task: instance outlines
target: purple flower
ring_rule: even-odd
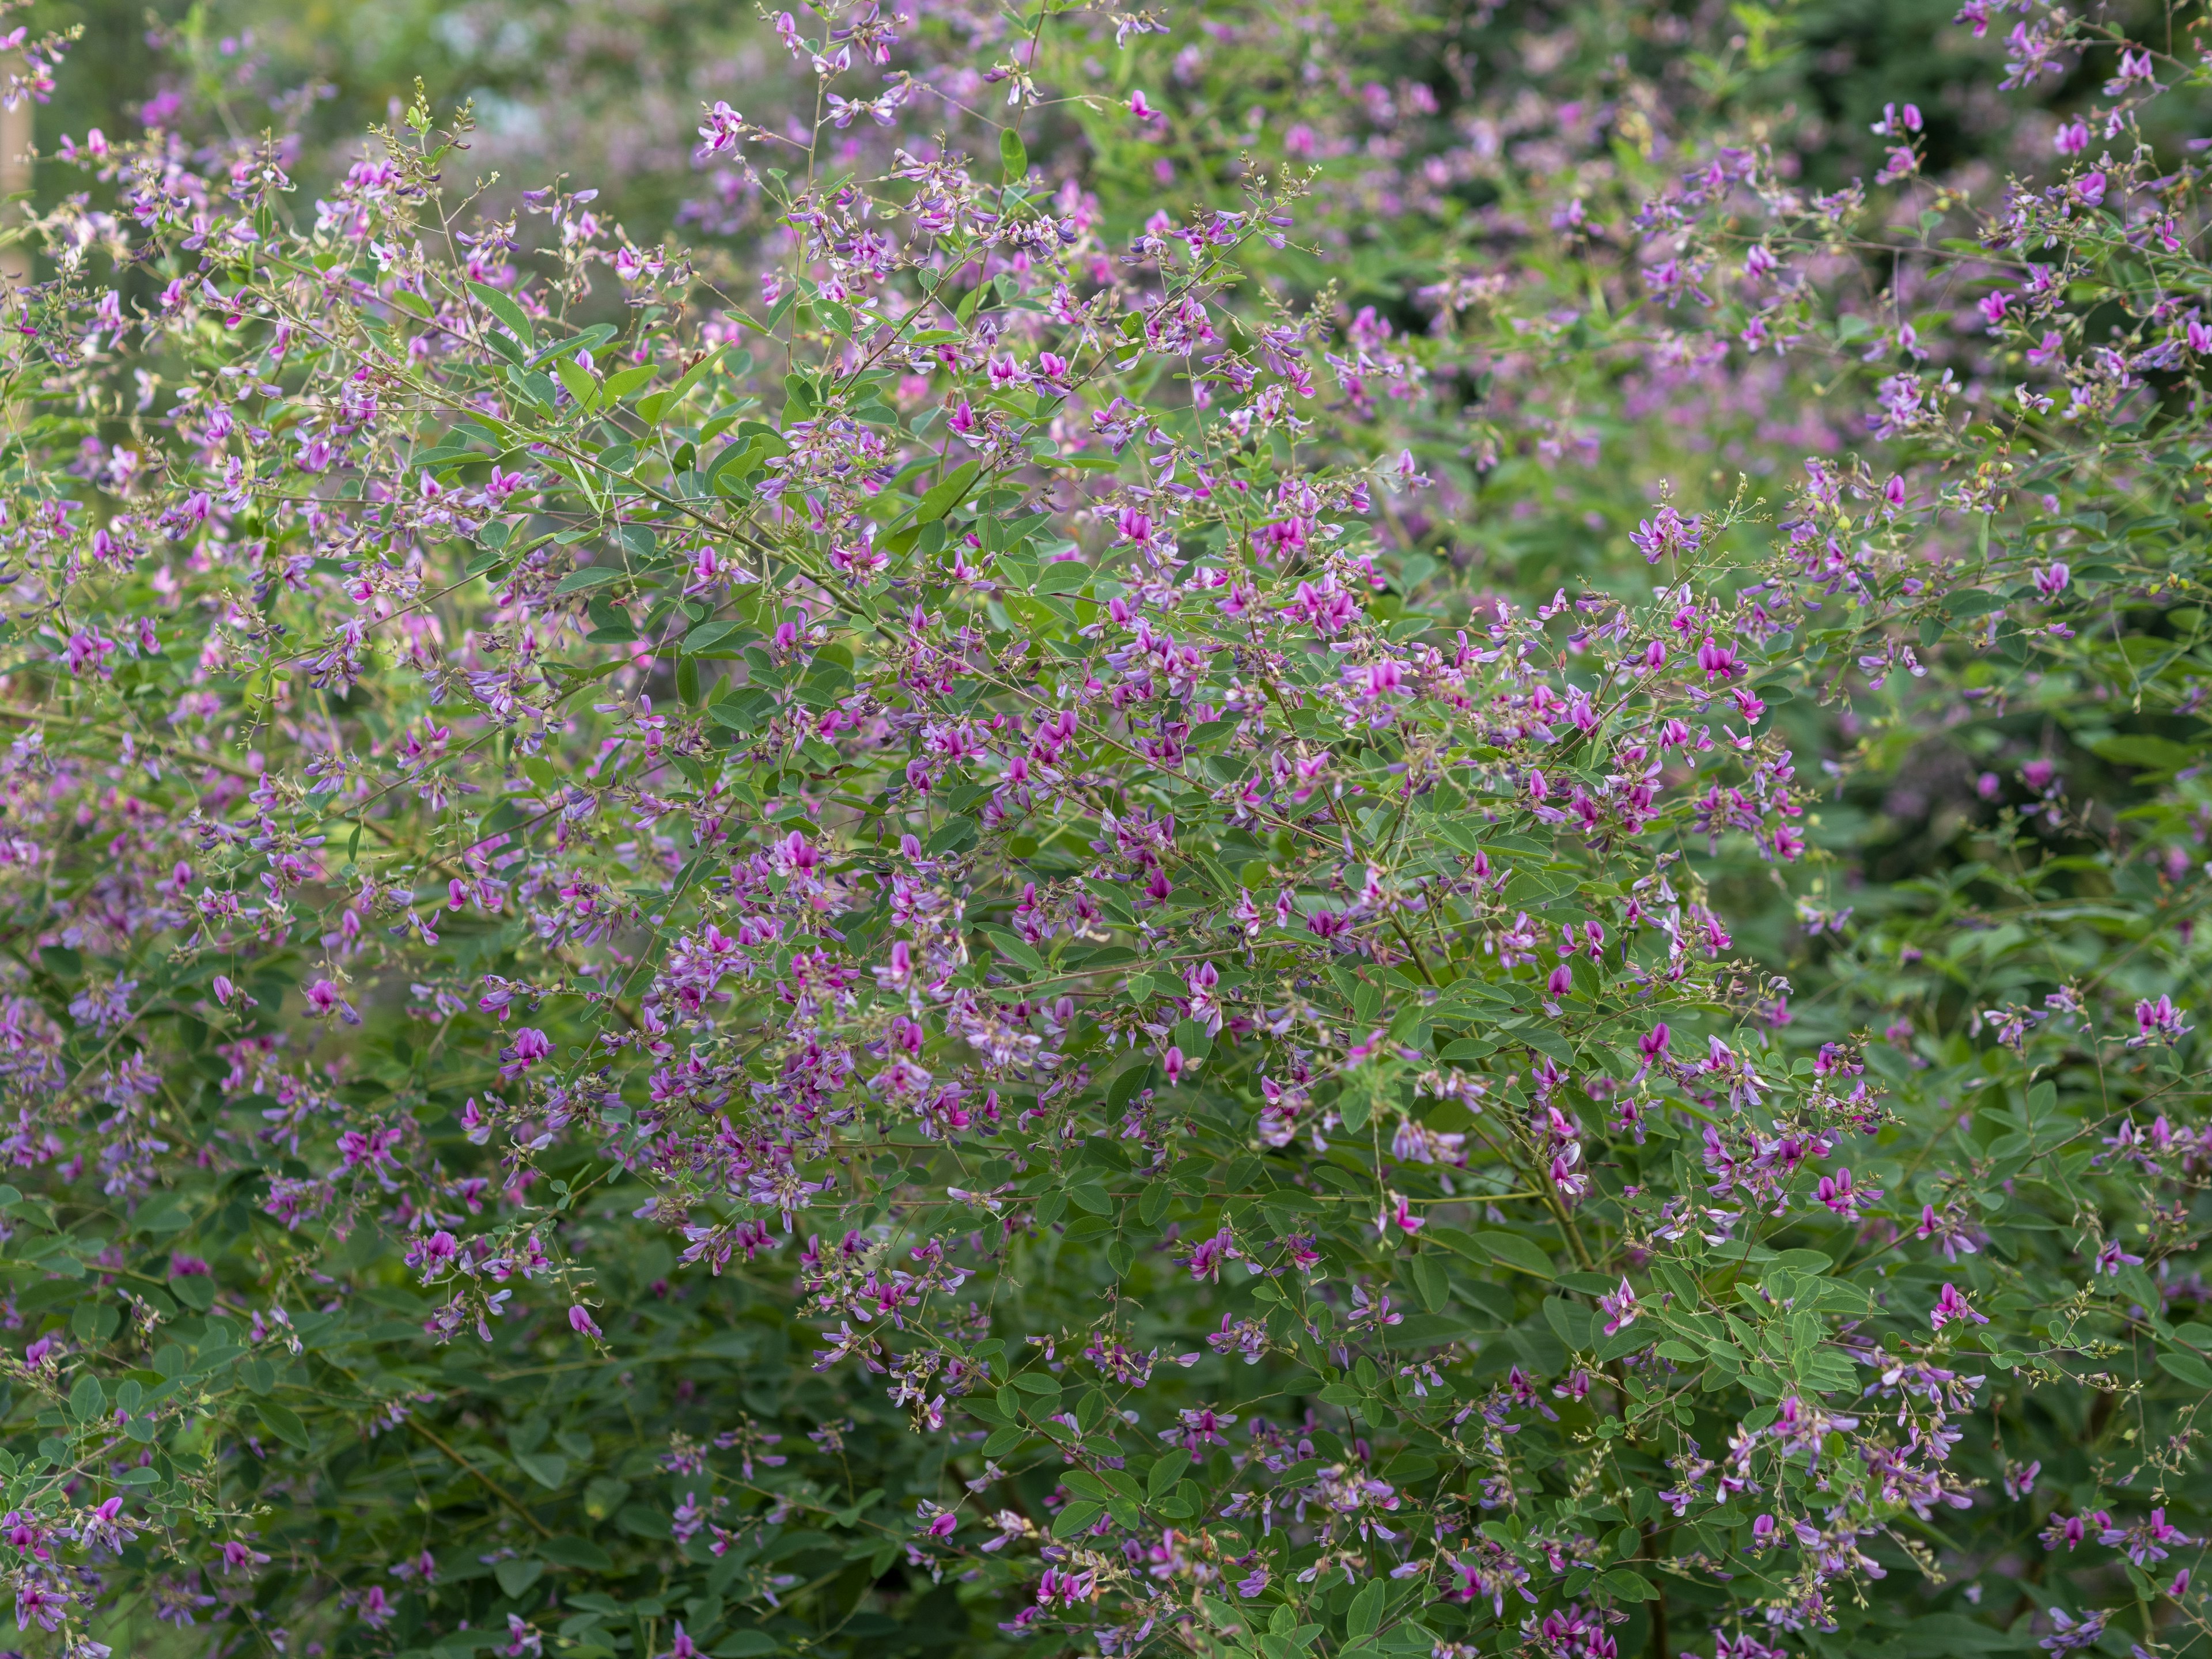
[[[2100,1638],[2109,1617],[2105,1610],[2094,1610],[2084,1615],[2078,1623],[2063,1609],[2054,1607],[2049,1613],[2055,1628],[2053,1634],[2043,1639],[2039,1645],[2056,1656],[2093,1645]]]
[[[2192,1029],[2184,1019],[2168,995],[2162,994],[2154,1001],[2143,999],[2136,1005],[2135,1012],[2138,1025],[2138,1036],[2129,1040],[2129,1048],[2142,1048],[2155,1041],[2170,1047]]]
[[[1637,530],[1630,534],[1631,544],[1645,555],[1648,563],[1656,563],[1670,553],[1686,556],[1695,554],[1701,545],[1703,534],[1702,519],[1695,514],[1686,518],[1670,505],[1661,506],[1652,520],[1640,520]]]
[[[1878,1200],[1882,1195],[1882,1189],[1855,1187],[1850,1169],[1843,1168],[1832,1177],[1823,1176],[1818,1182],[1817,1194],[1820,1201],[1838,1215],[1853,1220],[1859,1218],[1859,1204]]]
[[[513,1043],[501,1051],[500,1057],[503,1063],[500,1069],[501,1077],[509,1079],[528,1070],[539,1060],[549,1057],[554,1053],[553,1045],[543,1031],[526,1027],[517,1030]]]
[[[2145,1566],[2166,1559],[2167,1546],[2184,1547],[2194,1540],[2166,1522],[2163,1507],[2152,1509],[2148,1519],[2127,1528],[2106,1526],[2099,1540],[2106,1547],[2121,1548],[2137,1566]]]
[[[917,1519],[921,1534],[933,1539],[950,1538],[957,1530],[958,1518],[956,1511],[941,1509],[933,1502],[922,1499],[917,1505]]]
[[[319,979],[307,988],[305,994],[310,1017],[326,1017],[336,1012],[345,1024],[358,1025],[362,1024],[361,1017],[349,1002],[343,998],[334,982],[327,979]]]
[[[1931,1310],[1930,1321],[1932,1328],[1939,1330],[1950,1322],[1966,1321],[1979,1324],[1989,1323],[1987,1317],[1975,1311],[1953,1285],[1948,1282],[1943,1285],[1941,1294]]]
[[[1211,1279],[1218,1283],[1220,1268],[1224,1262],[1242,1258],[1232,1235],[1225,1227],[1212,1237],[1200,1242],[1188,1256],[1175,1257],[1177,1263],[1188,1266],[1192,1279]]]
[[[66,1607],[72,1598],[68,1591],[33,1579],[22,1583],[17,1593],[16,1614],[19,1631],[25,1629],[34,1620],[46,1631],[52,1632],[58,1628],[65,1615]]]
[[[1636,1295],[1625,1277],[1620,1282],[1618,1291],[1603,1295],[1600,1299],[1601,1310],[1607,1316],[1603,1328],[1605,1334],[1611,1336],[1636,1320],[1638,1310]]]

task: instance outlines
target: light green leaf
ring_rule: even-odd
[[[530,319],[514,298],[486,285],[472,282],[468,284],[471,295],[481,303],[528,349],[535,349],[535,336]]]
[[[917,521],[925,524],[941,520],[966,496],[981,471],[980,462],[971,460],[962,464],[941,479],[922,497],[916,514]]]
[[[613,585],[626,579],[629,573],[617,566],[591,566],[578,569],[563,578],[555,589],[556,595]]]
[[[554,366],[557,375],[580,408],[589,410],[596,405],[602,388],[592,375],[570,356],[563,355],[554,359]]]
[[[1376,1578],[1369,1580],[1353,1597],[1347,1615],[1347,1632],[1355,1638],[1370,1637],[1379,1628],[1387,1594],[1384,1580]]]

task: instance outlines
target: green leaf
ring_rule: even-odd
[[[728,621],[710,621],[698,624],[689,630],[681,642],[681,649],[687,653],[696,653],[708,650],[741,630],[742,623]]]
[[[1411,1272],[1416,1292],[1424,1308],[1431,1313],[1439,1312],[1449,1298],[1449,1281],[1448,1273],[1434,1254],[1425,1253],[1413,1258]]]
[[[658,424],[667,413],[676,408],[696,386],[720,362],[726,349],[718,347],[704,355],[670,387],[640,400],[636,410],[649,422]]]
[[[1154,1464],[1146,1477],[1146,1490],[1148,1501],[1158,1502],[1171,1492],[1192,1462],[1189,1452],[1178,1448],[1164,1453]]]
[[[2184,1350],[2167,1350],[2157,1353],[2157,1363],[2161,1369],[2193,1388],[2212,1394],[2212,1366],[2192,1352]]]
[[[2198,759],[2201,753],[2166,738],[2147,734],[2127,734],[2106,738],[2091,745],[2093,751],[2103,758],[2127,766],[2160,772],[2172,772],[2190,765]]]
[[[515,301],[505,294],[486,285],[471,282],[467,285],[472,295],[519,339],[526,349],[535,349],[535,336],[530,319]]]
[[[1069,1503],[1054,1520],[1051,1531],[1055,1538],[1066,1540],[1079,1536],[1093,1524],[1103,1511],[1103,1504],[1095,1501],[1081,1500]]]
[[[519,1598],[543,1577],[547,1565],[540,1559],[508,1559],[495,1563],[494,1572],[502,1591],[510,1598]]]
[[[1023,138],[1018,131],[1010,127],[1001,131],[1000,143],[1003,179],[1008,184],[1017,184],[1026,180],[1030,169],[1030,161]]]
[[[628,579],[630,574],[618,566],[604,566],[593,565],[577,569],[564,578],[554,590],[556,595],[613,585]]]
[[[1547,1323],[1571,1351],[1583,1351],[1592,1346],[1595,1340],[1593,1316],[1589,1310],[1567,1298],[1553,1297],[1546,1298],[1542,1305],[1542,1312]]]
[[[1347,1631],[1353,1638],[1362,1638],[1374,1634],[1380,1626],[1387,1594],[1385,1582],[1378,1577],[1366,1583],[1352,1599],[1347,1614]]]
[[[1048,971],[1047,965],[1033,947],[1013,934],[1000,929],[988,929],[988,934],[1000,955],[1031,975],[1042,975]]]
[[[307,1429],[298,1415],[285,1407],[266,1399],[257,1401],[256,1413],[270,1434],[301,1450],[307,1450],[312,1444]]]
[[[1338,1101],[1338,1109],[1346,1128],[1356,1132],[1364,1127],[1370,1117],[1373,1103],[1373,1097],[1364,1080],[1354,1076],[1346,1085]]]
[[[962,464],[941,479],[922,497],[916,514],[917,522],[928,523],[941,520],[968,495],[981,471],[980,462],[971,460]]]
[[[546,1540],[539,1552],[549,1560],[557,1565],[586,1571],[605,1571],[611,1570],[613,1564],[606,1552],[598,1545],[582,1538],[571,1535],[557,1537]]]
[[[723,489],[726,483],[733,484],[754,470],[764,451],[763,444],[757,439],[750,442],[734,442],[724,447],[708,465],[704,476],[711,488]]]
[[[555,372],[580,408],[588,410],[595,406],[601,391],[600,386],[585,368],[570,356],[563,355],[554,358]]]
[[[1486,1230],[1474,1236],[1479,1245],[1492,1260],[1546,1279],[1555,1276],[1552,1260],[1536,1243],[1520,1235]]]
[[[537,1483],[550,1489],[557,1489],[564,1483],[568,1471],[568,1460],[555,1453],[514,1453],[515,1463]]]
[[[106,1395],[101,1383],[97,1377],[86,1376],[80,1377],[71,1390],[69,1400],[71,1414],[82,1422],[89,1422],[103,1415],[106,1409]]]
[[[1605,1594],[1620,1600],[1640,1601],[1657,1599],[1658,1590],[1639,1573],[1626,1568],[1617,1568],[1605,1573],[1597,1580],[1595,1587]]]

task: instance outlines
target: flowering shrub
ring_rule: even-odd
[[[1421,82],[1331,85],[1327,30],[1221,8],[1201,32],[1256,52],[1294,40],[1313,72],[1256,82],[1151,13],[899,15],[870,4],[773,23],[820,112],[797,131],[710,103],[696,155],[733,211],[719,251],[635,241],[588,188],[466,186],[471,125],[416,101],[308,212],[279,139],[78,137],[9,346],[5,1051],[8,1559],[24,1642],[76,1657],[211,1638],[221,1651],[655,1655],[1035,1650],[1231,1655],[2182,1653],[2202,1631],[2204,1119],[2200,1053],[2205,483],[2200,175],[2142,135],[2212,70],[2049,9],[2019,11],[2002,76],[2111,71],[2033,173],[1980,190],[1924,178],[1924,118],[1893,109],[1875,179],[1822,193],[1726,106],[1668,137],[1638,100],[1567,112],[1514,148]],[[1374,265],[1376,216],[1448,226],[1481,188],[1469,225],[1402,241],[1413,282]]]

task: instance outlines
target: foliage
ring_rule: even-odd
[[[2019,88],[2086,76],[2093,106],[2021,121],[2026,170],[1933,172],[1927,119],[1898,102],[1866,183],[1812,178],[1838,153],[1765,105],[1803,39],[1760,12],[1733,44],[1650,27],[1629,55],[1566,29],[1525,58],[1590,97],[1496,96],[1454,46],[1434,82],[1354,67],[1410,58],[1419,14],[1211,6],[1195,22],[1044,5],[1021,15],[847,8],[763,31],[791,74],[756,112],[701,111],[702,249],[641,240],[574,179],[512,196],[477,179],[471,118],[417,98],[309,208],[293,143],[179,96],[135,139],[76,136],[8,348],[5,1034],[8,1540],[19,1626],[36,1650],[643,1655],[1060,1650],[1220,1656],[2184,1651],[2203,1637],[2205,1114],[2199,1037],[2206,872],[2203,175],[2150,138],[2202,107],[2204,61],[2049,9],[1962,16],[1947,46]]]

